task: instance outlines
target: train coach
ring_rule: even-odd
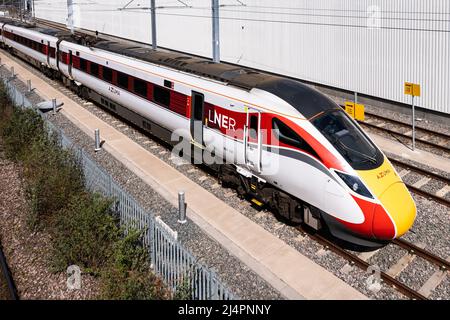
[[[202,155],[209,151],[217,161],[212,164],[221,182],[235,187],[241,196],[246,196],[258,206],[266,205],[292,223],[304,223],[316,229],[325,228],[336,237],[350,243],[374,248],[403,235],[411,228],[416,216],[416,209],[413,199],[399,176],[386,157],[355,121],[348,117],[336,103],[323,94],[300,82],[223,63],[215,63],[198,57],[102,39],[91,39],[87,41],[60,31],[4,21],[1,28],[3,45],[52,76],[60,78],[64,84],[85,98],[94,101],[146,131],[172,144],[178,144],[173,138],[174,132]]]

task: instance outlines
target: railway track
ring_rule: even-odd
[[[406,171],[404,175],[400,172],[402,178],[411,172],[415,173],[426,179],[422,180],[419,180],[416,184],[412,184],[405,182],[405,186],[406,185],[410,191],[434,201],[444,205],[450,208],[450,199],[445,198],[445,194],[450,193],[450,179],[442,175],[412,165],[402,161],[391,158],[389,158],[392,164],[398,167],[404,168]],[[428,191],[423,189],[427,184],[434,180],[443,183],[444,187],[440,190],[435,193],[432,193]]]
[[[442,270],[446,270],[446,271],[450,270],[450,262],[441,258],[434,254],[428,251],[405,240],[401,239],[395,239],[392,243],[406,250],[411,254],[413,254],[422,258],[435,265]]]
[[[318,233],[313,233],[301,227],[296,227],[302,234],[306,234],[311,238],[325,247],[325,249],[330,250],[348,261],[350,265],[355,266],[366,272],[372,265],[371,263],[341,247],[334,242],[329,240],[327,237]],[[448,272],[450,269],[450,262],[441,258],[430,252],[403,239],[396,239],[391,243],[407,251],[408,254],[421,258],[434,265],[444,272]],[[420,300],[428,300],[428,297],[419,292],[421,290],[416,290],[405,284],[387,271],[380,270],[380,278],[387,284],[411,299]]]
[[[7,299],[10,300],[17,300],[19,299],[16,287],[15,285],[5,257],[3,251],[1,244],[0,245],[0,282],[4,282],[7,286],[4,286],[7,292],[4,293],[5,297],[7,294]],[[4,295],[0,293],[0,297]]]
[[[392,119],[371,113],[365,112],[365,115],[369,117],[364,121],[358,121],[361,125],[385,132],[397,137],[411,139],[412,137],[411,125],[398,120]],[[416,127],[416,142],[418,142],[446,153],[450,153],[450,135],[421,127]],[[395,126],[396,130],[384,127],[387,124],[391,124]]]
[[[330,250],[348,261],[350,265],[354,265],[358,267],[364,271],[367,271],[371,265],[370,263],[366,261],[336,244],[325,237],[317,233],[313,234],[307,232],[302,228],[298,228],[299,231],[306,234],[313,239],[324,246],[325,248]],[[404,284],[390,275],[386,272],[380,270],[380,276],[383,281],[397,290],[406,296],[412,299],[421,300],[427,300],[427,298],[415,290]]]

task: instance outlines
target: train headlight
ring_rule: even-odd
[[[360,179],[356,176],[351,175],[347,174],[337,171],[335,171],[336,173],[345,184],[351,189],[355,192],[365,197],[372,198],[373,200],[373,197],[369,190],[367,189]]]

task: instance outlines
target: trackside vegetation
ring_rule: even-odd
[[[52,240],[49,268],[55,272],[64,272],[69,265],[78,265],[84,273],[88,273],[98,277],[101,285],[99,299],[158,299],[183,298],[188,295],[182,291],[172,295],[160,279],[150,269],[148,253],[142,244],[142,232],[121,227],[118,218],[111,208],[114,200],[86,190],[81,162],[72,150],[63,149],[57,136],[49,134],[40,115],[34,110],[13,107],[6,93],[4,86],[0,83],[0,134],[6,157],[20,166],[22,182],[28,207],[27,218],[27,227],[31,232],[37,230],[49,233]]]

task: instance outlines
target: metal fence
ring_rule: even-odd
[[[58,134],[62,147],[72,149],[81,161],[84,173],[86,186],[90,191],[94,191],[114,200],[114,209],[119,215],[121,224],[130,227],[143,231],[143,244],[149,250],[150,262],[155,273],[161,277],[174,294],[179,289],[183,288],[183,292],[187,293],[193,300],[228,300],[237,298],[220,281],[215,273],[200,263],[177,239],[177,234],[158,217],[143,209],[136,200],[116,183],[110,174],[105,171],[101,166],[91,159],[83,149],[75,146],[62,130],[54,125],[43,116],[50,132]],[[26,107],[33,107],[26,94],[22,93],[18,88],[21,84],[17,85],[11,76],[2,68],[1,79],[5,85],[9,95],[16,105]]]

